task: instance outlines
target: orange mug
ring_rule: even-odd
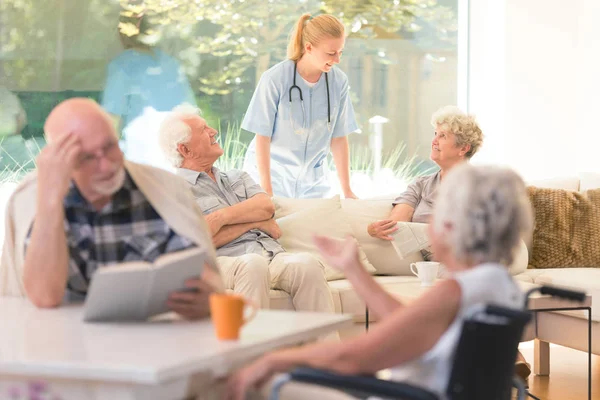
[[[212,320],[215,327],[217,338],[221,340],[237,340],[239,337],[240,328],[245,324],[254,318],[259,308],[253,302],[238,295],[222,293],[212,293],[209,300]],[[251,315],[244,319],[244,312],[245,306],[251,307]]]

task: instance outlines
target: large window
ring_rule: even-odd
[[[357,194],[363,197],[401,191],[407,180],[433,166],[428,160],[431,136],[430,115],[440,106],[457,103],[457,0],[55,0],[1,0],[0,5],[0,124],[1,139],[0,169],[3,181],[18,181],[25,172],[33,168],[35,155],[43,145],[43,123],[51,108],[66,97],[81,96],[96,99],[118,118],[124,149],[130,158],[155,163],[158,155],[144,145],[144,138],[165,112],[184,100],[196,103],[209,123],[220,129],[222,144],[228,143],[222,164],[227,167],[240,167],[245,147],[253,135],[238,129],[257,82],[265,70],[284,59],[288,35],[301,13],[330,13],[340,18],[348,29],[346,48],[339,67],[347,73],[360,130],[351,136],[351,162]],[[20,130],[18,120],[26,114],[26,125]],[[379,132],[382,146],[376,146]]]

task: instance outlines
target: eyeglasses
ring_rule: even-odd
[[[103,158],[111,158],[115,153],[119,146],[117,140],[112,140],[106,143],[102,148],[94,153],[89,153],[81,154],[78,159],[76,164],[77,168],[83,168],[87,167],[91,165],[95,162],[97,163]]]

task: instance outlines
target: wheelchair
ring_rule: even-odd
[[[526,293],[523,310],[490,305],[481,307],[464,320],[453,362],[449,382],[443,397],[422,388],[400,382],[384,380],[369,376],[354,376],[337,374],[323,370],[302,367],[285,374],[279,375],[274,383],[269,399],[278,400],[282,386],[292,381],[327,387],[344,392],[359,399],[373,397],[384,399],[423,400],[508,400],[512,398],[514,387],[517,391],[517,400],[524,400],[527,396],[537,399],[526,390],[524,381],[514,375],[514,367],[520,341],[525,328],[532,318],[532,312],[528,310],[529,296],[535,292],[579,302],[585,301],[586,294],[550,286],[542,286],[530,290]]]

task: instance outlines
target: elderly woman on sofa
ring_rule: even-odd
[[[433,211],[433,205],[437,189],[442,180],[451,169],[465,161],[469,161],[482,145],[483,141],[482,131],[473,116],[466,114],[456,107],[452,106],[446,106],[432,114],[431,123],[435,130],[431,146],[430,159],[440,167],[439,171],[431,175],[418,178],[393,202],[393,208],[389,219],[371,223],[368,227],[368,232],[371,236],[386,240],[392,240],[391,234],[397,230],[395,222],[410,222],[427,223]]]
[[[443,393],[449,379],[453,353],[458,343],[462,323],[467,309],[475,305],[493,303],[507,307],[521,308],[522,294],[507,269],[521,240],[530,238],[532,231],[532,214],[524,183],[515,173],[507,169],[491,167],[475,167],[466,163],[455,168],[446,176],[438,191],[437,203],[429,228],[430,239],[436,259],[444,264],[451,274],[450,278],[439,282],[418,300],[405,305],[385,291],[360,264],[356,241],[350,238],[342,242],[325,237],[316,237],[315,242],[328,263],[344,272],[356,290],[365,300],[369,309],[378,314],[380,322],[367,334],[339,343],[321,343],[269,353],[229,378],[226,399],[242,400],[249,389],[260,386],[269,380],[275,373],[287,371],[297,366],[308,366],[348,374],[371,374],[386,368],[392,368],[392,378],[420,386],[438,393]],[[313,396],[320,399],[345,398],[322,389],[295,388],[302,390],[298,398],[307,398],[308,390],[323,390]],[[284,398],[293,398],[293,384],[283,392]]]

